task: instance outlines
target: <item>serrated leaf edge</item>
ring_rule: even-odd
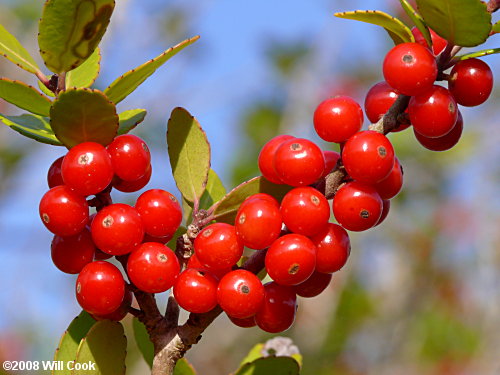
[[[2,81],[6,81],[17,84],[27,87],[31,89],[36,93],[43,99],[49,103],[51,106],[54,102],[52,101],[46,96],[39,91],[33,86],[26,83],[22,81],[17,80],[13,80],[5,77],[1,77],[0,80]],[[36,113],[35,114],[47,117],[49,116],[49,113],[41,114],[43,113]],[[18,107],[19,108],[29,111],[28,109],[24,108]],[[18,106],[16,104],[12,103],[10,103],[16,106]],[[3,99],[6,101],[8,100]],[[31,113],[35,113],[34,112],[31,112]]]

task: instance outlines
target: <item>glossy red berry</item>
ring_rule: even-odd
[[[453,67],[448,81],[449,85],[449,89],[458,104],[470,107],[479,105],[485,102],[489,97],[493,88],[493,75],[489,66],[481,60],[475,58],[471,58],[466,60],[460,61]]]
[[[219,270],[213,269],[210,268],[200,262],[195,253],[189,259],[187,264],[187,268],[191,268],[205,270],[207,271],[220,280],[223,276],[232,270],[232,268],[231,267]]]
[[[325,167],[325,162],[322,150],[314,143],[306,139],[296,138],[284,142],[280,145],[276,152],[274,160],[274,166],[277,174],[283,183],[293,186],[301,186],[310,185],[320,178],[324,171]]]
[[[272,196],[268,194],[264,193],[258,193],[250,196],[246,198],[240,206],[240,208],[251,202],[255,200],[263,200],[267,201],[277,207],[280,205],[278,201]]]
[[[437,76],[438,71],[435,58],[430,50],[416,43],[403,43],[397,45],[390,50],[386,56],[383,63],[383,71],[384,77],[389,85],[402,94],[411,96],[419,94],[431,88]]]
[[[144,236],[143,241],[143,243],[148,242],[154,242],[162,244],[167,244],[173,237],[173,235],[171,236],[157,237],[159,236],[153,236],[146,233]]]
[[[63,272],[70,274],[76,274],[80,272],[85,265],[93,261],[96,249],[91,237],[89,229],[85,229],[78,234],[68,237],[54,236],[51,245],[51,255],[54,265]]]
[[[115,189],[122,192],[134,192],[139,190],[145,187],[149,182],[151,178],[152,172],[152,168],[150,164],[145,174],[137,180],[133,181],[127,181],[123,180],[116,176],[115,175],[112,181],[112,184]]]
[[[119,321],[123,320],[128,313],[130,307],[132,303],[133,296],[131,291],[126,288],[126,289],[123,301],[117,309],[109,314],[103,315],[91,315],[94,319],[99,321],[102,320],[106,320]]]
[[[211,269],[223,270],[231,267],[236,264],[241,257],[243,252],[244,246],[238,237],[234,226],[224,223],[215,223],[206,227],[199,233],[194,242],[194,248],[196,256],[200,262]]]
[[[281,184],[283,183],[280,178],[277,174],[275,170],[274,163],[274,159],[276,151],[281,144],[286,141],[294,138],[293,136],[287,135],[278,135],[266,143],[261,150],[259,154],[258,161],[258,165],[262,175],[269,181],[277,184]]]
[[[295,293],[300,296],[306,298],[311,298],[317,296],[323,292],[329,285],[332,278],[332,274],[322,273],[318,272],[314,272],[307,280],[300,284],[294,286]]]
[[[391,206],[390,200],[383,200],[383,207],[381,216],[375,225],[376,226],[377,226],[383,222],[386,218],[387,217],[390,210],[390,206]]]
[[[269,276],[276,282],[281,285],[296,285],[306,280],[314,271],[316,263],[316,248],[313,242],[308,238],[299,234],[288,234],[281,237],[274,242],[268,250],[265,260],[265,265]]]
[[[291,190],[283,198],[280,209],[283,220],[288,229],[294,233],[310,236],[314,235],[320,231],[327,224],[330,217],[330,208],[327,200],[324,195],[317,190],[311,187],[299,187]]]
[[[346,141],[350,137],[361,129],[364,119],[363,112],[359,104],[353,98],[346,96],[337,96],[325,100],[319,104],[315,111],[313,120],[315,129],[320,138],[328,142],[332,142],[341,143]]]
[[[255,317],[253,316],[246,318],[241,319],[232,317],[228,315],[228,317],[231,321],[234,324],[239,327],[244,328],[249,328],[254,327],[256,326]]]
[[[445,151],[450,149],[456,145],[459,141],[461,137],[463,129],[463,119],[461,114],[459,110],[457,121],[455,125],[450,132],[445,135],[441,137],[433,138],[429,138],[422,135],[415,131],[414,132],[416,138],[421,145],[428,149],[432,151]]]
[[[337,162],[340,157],[339,153],[334,151],[324,150],[323,152],[325,160],[325,169],[322,176],[320,177],[322,178],[326,177],[336,166]]]
[[[395,158],[394,166],[388,176],[383,179],[374,185],[382,200],[390,199],[396,196],[400,191],[402,187],[403,183],[403,170],[399,160]]]
[[[255,197],[244,202],[240,207],[237,213],[235,221],[235,229],[238,237],[244,245],[252,249],[263,249],[271,245],[279,236],[281,232],[282,223],[282,219],[279,207],[276,200],[264,199]]]
[[[349,236],[345,229],[339,225],[332,223],[330,223],[317,234],[311,238],[317,250],[316,253],[316,271],[324,273],[332,273],[341,269],[346,263],[350,254],[351,248]]]
[[[435,31],[429,28],[430,33],[432,42],[432,50],[435,56],[443,51],[447,45],[447,41],[443,38],[438,35]],[[415,38],[415,42],[427,48],[429,48],[428,44],[421,32],[418,28],[414,27],[411,30]]]
[[[248,271],[240,269],[227,273],[220,281],[218,285],[217,296],[217,301],[220,306],[229,316],[241,319],[247,318],[255,315],[260,308],[264,300],[264,287],[258,277],[252,273]]]
[[[116,137],[111,144],[107,146],[108,153],[109,153],[115,174],[121,179],[125,181],[135,181],[145,175],[150,165],[151,159],[150,152],[145,142],[140,138],[131,134],[124,134]]]
[[[70,149],[64,158],[62,165],[62,176],[65,184],[79,193],[86,196],[96,194],[104,190],[111,182],[113,175],[113,169],[110,157],[104,146],[94,142],[85,142],[77,145]]]
[[[64,158],[64,156],[62,156],[55,160],[51,165],[48,171],[47,178],[49,188],[52,188],[56,186],[63,185],[64,183],[62,176],[61,168],[62,166],[62,162]]]
[[[336,219],[345,229],[352,231],[364,231],[376,225],[382,213],[382,200],[374,187],[366,184],[354,181],[346,184],[338,190],[333,200],[333,212]]]
[[[455,124],[458,116],[458,108],[455,100],[451,94],[446,88],[436,85],[422,94],[412,97],[410,100],[408,108],[410,120],[413,125],[415,131],[426,137],[433,138],[441,137],[449,133]]]
[[[126,254],[134,250],[142,241],[144,234],[144,230],[141,218],[136,210],[132,207],[126,204],[116,203],[108,206],[99,211],[92,222],[91,229],[92,237],[97,247],[104,252],[113,255],[121,255]]]
[[[145,231],[147,233],[154,236],[172,236],[178,228],[182,220],[182,210],[178,201],[175,196],[168,192],[160,189],[151,189],[141,194],[137,200],[135,207],[141,216]]]
[[[42,220],[47,229],[53,233],[60,236],[71,236],[77,234],[83,230],[88,222],[89,216],[88,205],[84,197],[78,194],[65,185],[60,185],[49,190],[41,199],[39,207],[39,213]]]
[[[105,260],[109,259],[113,257],[113,255],[105,253],[98,249],[96,249],[94,257],[94,260]]]
[[[127,273],[131,281],[141,290],[148,293],[161,293],[171,288],[180,272],[180,264],[174,252],[166,246],[155,242],[147,242],[142,244],[130,254],[127,263]]]
[[[209,311],[217,306],[217,289],[218,281],[215,276],[214,276],[205,270],[193,269],[189,268],[185,270],[178,276],[173,288],[174,295],[178,303],[184,310],[195,313],[204,313]]]
[[[265,293],[264,301],[261,307],[255,316],[255,320],[258,326],[263,330],[270,333],[276,333],[284,331],[291,327],[294,321],[297,307],[297,299],[293,287],[282,286],[274,282],[271,282],[264,285]]]
[[[342,153],[342,159],[347,173],[355,180],[371,184],[378,182],[388,176],[393,167],[395,158],[393,146],[386,136],[380,133],[369,130],[357,133],[345,143]]]
[[[104,261],[96,261],[86,265],[80,273],[76,282],[76,295],[78,302],[83,309],[91,314],[100,315],[110,314],[119,308],[125,296],[125,283],[122,275],[116,266]]]

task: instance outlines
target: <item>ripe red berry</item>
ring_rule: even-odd
[[[141,218],[136,210],[132,207],[125,204],[117,203],[108,206],[99,211],[92,222],[91,229],[92,237],[97,247],[104,252],[113,255],[121,255],[126,254],[134,250],[142,241],[144,234],[144,230]]]
[[[479,105],[485,102],[489,97],[492,91],[493,85],[493,75],[491,70],[487,64],[481,60],[474,58],[460,61],[453,67],[448,81],[449,85],[449,89],[458,104],[470,107]]]
[[[62,163],[62,175],[65,184],[79,193],[86,196],[96,194],[104,190],[111,182],[113,175],[113,169],[110,157],[104,146],[94,142],[84,142],[73,147],[66,155]]]
[[[116,266],[104,261],[96,261],[86,265],[80,273],[76,282],[76,295],[78,302],[83,309],[91,314],[100,315],[110,314],[120,307],[125,295],[125,283],[122,275]]]
[[[52,188],[56,186],[63,185],[64,183],[62,176],[61,168],[62,166],[62,162],[64,158],[64,156],[62,156],[55,160],[51,165],[48,171],[47,178],[49,188]]]
[[[151,178],[152,172],[152,168],[150,164],[145,174],[137,180],[133,181],[127,181],[123,180],[116,176],[115,175],[112,181],[112,184],[115,189],[124,192],[134,192],[139,190],[145,187],[149,182]]]
[[[312,184],[320,178],[324,171],[325,167],[325,162],[322,150],[314,143],[306,139],[296,138],[284,142],[280,145],[275,154],[274,163],[275,170],[281,181],[287,185],[296,186],[303,186]]]
[[[223,270],[231,267],[236,264],[241,257],[243,252],[244,246],[238,237],[234,226],[224,223],[215,223],[206,227],[199,233],[194,242],[194,248],[196,256],[200,262],[211,269]]]
[[[342,153],[342,159],[347,173],[354,179],[358,181],[373,184],[387,177],[393,168],[395,158],[393,146],[387,137],[380,133],[369,130],[357,133],[345,143]]]
[[[213,275],[218,279],[220,280],[223,276],[232,270],[230,267],[225,269],[217,270],[212,269],[201,263],[197,257],[196,254],[193,253],[191,257],[189,259],[187,264],[187,268],[191,268],[205,270],[212,274]]]
[[[262,175],[269,181],[277,184],[281,184],[283,183],[277,174],[275,170],[274,163],[274,159],[276,151],[281,144],[286,141],[294,138],[293,136],[287,135],[278,135],[266,143],[261,150],[259,154],[258,161],[258,165]]]
[[[217,296],[217,301],[220,306],[229,316],[241,319],[247,318],[255,315],[260,308],[264,300],[264,288],[259,278],[252,273],[248,271],[240,269],[229,272],[221,279],[218,285]]]
[[[311,298],[317,296],[323,292],[327,288],[330,283],[332,278],[332,274],[322,273],[318,272],[314,272],[307,280],[300,284],[294,286],[295,293],[300,296],[306,298]]]
[[[240,208],[247,204],[247,203],[251,202],[255,200],[263,200],[267,201],[277,207],[280,205],[278,201],[272,196],[268,194],[264,193],[258,193],[250,196],[246,198],[240,206]]]
[[[178,201],[171,193],[160,189],[151,189],[141,194],[137,200],[135,207],[141,216],[145,231],[147,233],[154,236],[172,236],[178,228],[182,220],[182,210]]]
[[[128,313],[130,307],[132,303],[133,296],[131,291],[126,288],[126,289],[123,301],[117,309],[109,314],[103,315],[97,315],[93,314],[92,317],[96,320],[100,321],[101,320],[106,320],[119,321],[123,320]]]
[[[425,91],[431,87],[436,79],[438,71],[435,58],[430,50],[416,43],[403,43],[397,45],[390,50],[386,56],[383,63],[383,71],[384,77],[388,84],[402,94],[411,96],[419,94]]]
[[[377,226],[383,222],[386,218],[387,217],[390,210],[390,204],[391,206],[390,200],[383,200],[383,207],[381,216],[375,225],[376,226]]]
[[[457,120],[455,125],[450,132],[443,136],[442,137],[432,138],[425,137],[414,130],[415,137],[421,145],[428,149],[432,151],[445,151],[450,149],[456,145],[459,141],[461,137],[463,129],[463,119],[461,114],[459,110]]]
[[[148,293],[161,293],[171,288],[180,272],[180,265],[176,256],[172,250],[166,246],[155,242],[147,242],[142,244],[130,254],[127,263],[127,273],[131,281],[141,290]]]
[[[324,150],[323,152],[325,160],[325,168],[323,174],[320,178],[325,178],[328,174],[332,172],[332,171],[336,166],[337,162],[340,157],[339,153],[334,151]]]
[[[42,220],[47,229],[53,233],[60,236],[70,236],[80,233],[85,227],[89,218],[88,205],[84,197],[78,194],[65,185],[60,185],[49,190],[41,199],[39,207],[39,213]]]
[[[263,330],[270,333],[276,333],[284,331],[291,327],[294,321],[297,307],[297,299],[293,287],[282,286],[274,282],[271,282],[264,285],[265,293],[264,301],[261,307],[255,316],[255,320],[258,326]]]
[[[294,233],[301,234],[305,236],[311,236],[316,234],[327,224],[330,217],[330,208],[327,200],[324,195],[317,190],[311,187],[301,187],[299,188],[294,188],[285,195],[282,201],[280,209],[283,220],[288,229]]]
[[[383,179],[375,184],[374,186],[380,196],[383,200],[391,199],[397,195],[401,189],[403,184],[403,170],[399,160],[395,158],[394,166],[388,176]]]
[[[376,225],[382,213],[382,200],[374,187],[366,184],[354,181],[346,184],[338,190],[333,200],[333,212],[336,219],[345,229],[352,231],[364,231]]]
[[[323,273],[332,273],[340,270],[345,265],[350,254],[351,249],[350,240],[348,234],[344,228],[336,224],[330,223],[317,234],[311,238],[317,250],[316,253],[316,271]]]
[[[85,265],[93,261],[96,248],[92,240],[89,229],[85,229],[78,234],[68,237],[54,236],[51,245],[51,255],[54,265],[63,272],[70,274],[76,274],[80,272]]]
[[[340,143],[344,142],[350,137],[361,129],[364,119],[362,110],[359,104],[353,99],[347,96],[338,96],[324,100],[319,104],[315,111],[313,120],[315,129],[320,138],[326,141]]]
[[[113,255],[105,253],[98,249],[96,249],[95,253],[94,260],[105,260],[109,259],[113,257]]]
[[[438,35],[435,31],[429,28],[431,36],[432,44],[432,50],[435,56],[443,51],[447,45],[447,41],[443,38]],[[429,49],[427,42],[422,34],[418,28],[414,27],[411,30],[415,38],[415,42]]]
[[[275,199],[264,199],[256,197],[252,198],[242,203],[237,213],[235,224],[236,233],[238,237],[244,245],[252,249],[263,249],[271,245],[279,236],[281,232],[282,223],[282,219],[279,207]]]
[[[131,134],[124,134],[116,137],[111,144],[106,147],[110,156],[115,174],[121,179],[125,181],[136,181],[146,174],[147,170],[150,166],[151,158],[149,150],[145,142],[140,138]]]
[[[228,315],[228,317],[231,321],[234,324],[239,327],[246,328],[250,328],[256,326],[255,317],[256,316],[253,316],[246,318],[241,319],[232,317]]]
[[[314,271],[316,263],[316,247],[310,239],[300,234],[287,234],[277,239],[268,250],[265,260],[265,265],[269,276],[276,282],[281,285],[296,285],[306,280]]]
[[[217,287],[218,281],[215,276],[214,276],[205,270],[187,268],[178,276],[173,288],[174,295],[178,303],[184,310],[195,313],[204,313],[211,310],[217,306]]]
[[[427,137],[432,138],[441,137],[449,133],[455,124],[458,116],[458,108],[455,100],[451,94],[446,88],[436,85],[425,92],[417,96],[411,97],[408,108],[410,120],[413,125],[415,131]]]

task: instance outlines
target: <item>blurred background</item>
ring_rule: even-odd
[[[426,150],[416,142],[411,129],[389,136],[405,169],[405,188],[393,202],[388,219],[376,229],[351,235],[352,253],[347,265],[334,276],[332,284],[320,297],[300,301],[295,327],[283,334],[293,339],[304,356],[303,374],[325,375],[398,374],[438,374],[455,375],[500,374],[500,119],[498,108],[500,93],[497,85],[489,101],[478,108],[462,109],[466,128],[458,147],[438,154]],[[330,95],[350,95],[362,103],[369,87],[382,79],[381,62],[393,43],[381,27],[333,18],[333,12],[360,9],[379,9],[406,19],[395,0],[238,1],[224,0],[149,0],[139,1],[119,0],[102,45],[102,73],[95,87],[102,89],[120,75],[184,39],[200,33],[201,39],[168,62],[149,80],[119,105],[119,109],[147,108],[149,117],[133,132],[146,139],[153,153],[153,178],[146,188],[162,188],[177,194],[171,175],[164,138],[166,122],[173,107],[185,106],[202,124],[212,145],[212,166],[229,189],[258,173],[256,159],[261,146],[275,134],[286,133],[315,140],[325,149],[335,149],[317,138],[312,125],[312,114],[317,104]],[[38,217],[38,202],[47,189],[46,174],[50,163],[65,152],[62,148],[39,144],[23,137],[2,124],[0,134],[0,360],[50,360],[62,333],[80,310],[74,296],[75,277],[63,274],[54,267],[50,258],[51,236]],[[229,374],[253,345],[273,337],[256,329],[244,329],[232,326],[227,318],[221,316],[206,332],[202,341],[186,355],[200,374]],[[34,56],[37,50],[36,32],[43,2],[31,0],[0,0],[0,23],[17,36]],[[128,374],[147,374],[147,369],[132,338],[128,341]],[[0,60],[0,76],[37,83],[29,76],[5,59]],[[499,73],[500,56],[484,57],[494,73]],[[18,110],[0,100],[0,113],[19,114]],[[137,195],[114,195],[115,201],[132,202]],[[499,47],[499,35],[488,42],[488,47]],[[161,295],[158,300],[162,306],[167,296]],[[126,330],[130,331],[130,319],[125,319]]]

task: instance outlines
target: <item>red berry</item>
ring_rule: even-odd
[[[293,288],[276,284],[275,282],[271,282],[264,285],[265,293],[264,302],[255,316],[255,320],[258,326],[263,330],[270,333],[276,333],[284,331],[291,327],[294,321],[297,307],[296,295]]]
[[[388,176],[374,185],[382,200],[390,199],[394,197],[398,194],[402,187],[403,183],[403,171],[402,167],[397,158],[395,158],[394,166]]]
[[[64,156],[62,156],[55,160],[51,165],[48,171],[47,178],[49,188],[52,188],[64,184],[61,171],[62,163]]]
[[[319,104],[314,113],[314,127],[319,137],[326,141],[340,143],[344,142],[350,137],[361,129],[364,119],[362,110],[359,104],[353,99],[347,96],[337,96],[325,100]]]
[[[205,270],[212,274],[213,275],[218,279],[220,280],[223,276],[232,270],[232,268],[228,268],[220,270],[215,270],[208,267],[201,263],[197,257],[194,253],[193,254],[189,259],[187,264],[187,268],[192,268]]]
[[[260,170],[262,174],[267,180],[276,184],[281,184],[283,183],[277,174],[274,167],[274,159],[276,151],[281,144],[286,141],[294,138],[293,136],[287,135],[278,135],[266,143],[261,150],[258,159],[258,165]]]
[[[185,270],[178,276],[173,288],[174,295],[179,305],[187,311],[195,313],[204,313],[209,311],[217,306],[217,286],[218,282],[215,276],[204,270],[194,269],[189,268]]]
[[[93,221],[91,227],[92,237],[97,247],[104,252],[113,255],[121,255],[126,254],[134,250],[142,241],[144,234],[144,230],[141,218],[136,210],[132,207],[125,204],[117,203],[108,206],[99,211]]]
[[[86,196],[96,194],[104,190],[111,182],[113,175],[113,170],[109,154],[103,146],[94,142],[84,142],[73,147],[66,155],[62,163],[62,174],[65,184],[79,193]]]
[[[142,244],[130,254],[127,263],[127,273],[131,281],[141,290],[148,293],[161,293],[171,288],[175,281],[177,276],[180,272],[180,265],[176,256],[172,250],[166,246],[158,243],[150,242]]]
[[[471,58],[466,60],[460,61],[453,67],[448,81],[449,85],[449,89],[458,104],[470,107],[479,105],[485,102],[489,97],[492,91],[493,85],[493,75],[491,70],[487,64],[481,60],[475,58]]]
[[[435,33],[435,31],[429,28],[431,36],[432,44],[432,50],[435,56],[442,52],[445,48],[447,44],[446,40]],[[415,38],[415,42],[425,47],[429,48],[428,44],[424,37],[418,28],[414,27],[411,30]]]
[[[232,323],[239,327],[246,328],[248,328],[256,326],[255,317],[253,316],[246,318],[241,319],[228,316]]]
[[[108,145],[107,149],[110,156],[115,174],[121,179],[125,181],[136,181],[146,174],[147,170],[150,166],[151,158],[149,150],[145,142],[140,138],[131,134],[124,134],[116,137],[111,144]]]
[[[445,135],[441,137],[435,138],[429,138],[424,136],[420,134],[414,130],[415,137],[421,145],[428,149],[432,151],[445,151],[450,149],[456,145],[459,141],[461,137],[463,129],[463,119],[461,114],[459,110],[457,121],[455,125],[450,132]]]
[[[182,220],[182,210],[178,201],[171,193],[160,189],[151,189],[141,194],[137,200],[135,207],[141,216],[145,231],[147,233],[154,236],[172,236],[178,228]]]
[[[346,184],[339,189],[336,194],[333,201],[333,212],[336,219],[345,229],[352,231],[364,231],[376,225],[382,213],[382,200],[374,187],[366,184],[354,181]]]
[[[211,269],[223,270],[231,267],[236,264],[241,257],[243,252],[244,246],[237,236],[236,231],[234,226],[224,223],[215,223],[206,227],[199,233],[194,242],[194,248],[196,256],[200,262]]]
[[[105,320],[120,321],[125,318],[129,311],[129,309],[132,303],[133,296],[130,290],[126,289],[123,301],[120,305],[116,310],[109,314],[103,315],[91,315],[96,320]]]
[[[383,63],[383,71],[384,77],[388,84],[402,94],[411,96],[419,94],[425,91],[431,87],[436,79],[438,71],[436,61],[430,50],[416,43],[403,43],[397,45],[390,50],[386,56]]]
[[[339,153],[334,151],[324,150],[323,152],[325,160],[325,168],[323,174],[320,178],[325,178],[326,176],[332,172],[332,171],[336,166],[337,162],[340,157]]]
[[[274,242],[268,250],[265,260],[266,269],[270,277],[279,284],[284,285],[296,285],[306,280],[314,271],[316,263],[316,247],[310,239],[300,234],[288,234],[281,237]]]
[[[345,143],[342,153],[342,159],[347,173],[355,180],[371,184],[378,182],[388,176],[394,165],[395,156],[393,147],[387,137],[380,133],[369,130],[357,133]]]
[[[332,273],[341,269],[346,263],[351,251],[350,239],[346,230],[337,224],[330,223],[325,227],[316,235],[311,238],[317,250],[316,253],[316,271],[324,273]]]
[[[125,295],[125,283],[122,275],[116,266],[104,261],[96,261],[86,265],[80,273],[76,282],[76,295],[78,302],[83,309],[91,314],[100,315],[110,314],[120,307]]]
[[[455,124],[458,116],[458,108],[455,100],[449,91],[445,88],[440,86],[435,85],[422,94],[411,98],[408,108],[410,120],[413,125],[415,131],[427,137],[434,138],[441,137],[449,133]]]
[[[294,286],[295,293],[300,296],[306,298],[311,298],[317,296],[323,292],[327,288],[330,283],[332,278],[332,274],[322,273],[318,272],[314,272],[307,280],[300,284]]]
[[[306,139],[296,138],[284,142],[280,145],[275,154],[274,162],[274,166],[277,174],[283,183],[293,186],[301,186],[310,185],[320,178],[324,171],[325,167],[325,162],[322,150],[314,143]]]
[[[143,243],[148,242],[154,242],[162,244],[167,244],[173,237],[173,235],[169,236],[159,237],[150,235],[146,233],[144,236],[143,241]]]
[[[240,206],[240,208],[247,204],[248,203],[253,201],[254,200],[264,200],[269,202],[277,207],[280,205],[278,201],[272,196],[268,194],[264,193],[258,193],[250,196],[246,198]]]
[[[39,207],[39,213],[42,220],[48,230],[57,235],[62,236],[70,236],[80,233],[85,227],[89,218],[88,205],[84,197],[78,194],[65,185],[60,185],[49,190],[41,199]]]
[[[241,242],[246,246],[252,249],[263,249],[271,245],[279,236],[281,232],[282,223],[282,219],[279,207],[276,200],[263,199],[255,197],[242,203],[237,213],[235,224],[236,233]]]
[[[319,232],[327,224],[330,217],[330,208],[327,200],[324,195],[317,190],[311,187],[301,187],[290,190],[283,198],[280,209],[283,221],[289,230],[295,233],[307,236],[311,236]]]
[[[391,206],[390,200],[383,200],[383,207],[381,216],[375,225],[376,226],[377,226],[383,222],[386,218],[388,215],[390,208],[390,204]]]
[[[139,190],[143,188],[147,185],[151,178],[152,172],[152,168],[150,164],[145,174],[137,180],[133,181],[125,181],[116,176],[113,179],[112,184],[114,188],[122,192],[134,192]]]
[[[218,285],[217,296],[217,301],[220,306],[229,316],[241,319],[247,318],[255,315],[260,308],[264,300],[264,288],[259,278],[252,273],[248,271],[240,269],[227,273],[220,281]]]
[[[105,260],[109,259],[113,257],[113,255],[105,253],[98,249],[96,249],[95,253],[94,260]]]
[[[76,274],[80,272],[85,265],[93,261],[96,248],[92,240],[89,229],[85,229],[77,235],[67,237],[55,236],[54,237],[51,244],[51,255],[54,265],[63,272],[70,274]]]

